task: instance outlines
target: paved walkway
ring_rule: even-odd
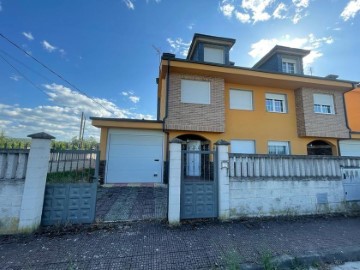
[[[260,264],[271,256],[277,256],[287,254],[295,257],[310,254],[341,252],[354,248],[358,248],[360,254],[360,217],[347,218],[343,217],[321,218],[313,218],[307,217],[294,220],[238,221],[223,223],[214,221],[204,222],[189,222],[173,228],[164,223],[154,222],[113,223],[89,226],[79,226],[63,231],[59,229],[49,232],[27,236],[0,236],[0,269],[229,269],[231,265],[239,263],[255,263]]]
[[[122,186],[98,187],[96,211],[96,221],[101,222],[126,221],[149,220],[161,220],[166,218],[167,212],[167,187],[164,185],[153,186],[155,185],[139,185],[135,186],[121,185]]]

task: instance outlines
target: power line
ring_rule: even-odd
[[[4,56],[0,54],[0,58],[6,63],[10,66],[23,78],[36,88],[42,92],[46,95],[48,96],[46,92],[41,88],[38,86],[28,78],[19,70],[3,57]]]
[[[46,80],[50,82],[52,81],[50,79],[39,72],[26,65],[26,64],[14,57],[5,51],[1,49],[0,48],[0,52],[10,58],[14,61],[18,63],[34,73]]]
[[[1,33],[0,32],[0,37],[1,37],[7,41],[21,51],[31,58],[46,69],[62,80],[75,89],[82,94],[87,97],[100,106],[107,111],[111,113],[115,113],[108,110],[110,109],[105,108],[102,104],[98,102],[81,90],[73,84],[67,80],[61,75],[56,72],[52,69],[30,54],[20,46],[11,40]]]

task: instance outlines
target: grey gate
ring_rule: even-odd
[[[360,168],[356,168],[354,167],[352,168],[342,168],[343,181],[343,185],[345,194],[345,200],[348,201],[359,201],[360,199]]]
[[[182,151],[182,166],[180,206],[180,219],[203,218],[213,218],[218,216],[218,211],[217,190],[218,186],[217,181],[216,165],[216,152],[210,151]]]

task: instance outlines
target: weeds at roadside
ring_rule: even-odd
[[[226,253],[224,259],[225,263],[224,264],[226,270],[239,270],[242,268],[240,267],[241,261],[240,256],[236,250],[231,250]]]
[[[278,270],[278,266],[273,263],[271,259],[272,259],[272,256],[270,252],[268,251],[267,251],[263,253],[261,257],[262,267],[263,265],[264,270]]]

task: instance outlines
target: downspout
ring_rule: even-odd
[[[349,126],[347,112],[345,98],[345,94],[356,89],[356,87],[355,83],[352,83],[352,87],[351,89],[344,92],[343,93],[343,103],[345,111],[345,120],[346,126],[349,130],[349,137],[351,137],[350,135],[352,131],[350,127]]]
[[[349,125],[348,120],[347,110],[346,105],[345,98],[345,94],[356,89],[355,83],[352,82],[352,88],[344,92],[343,93],[343,102],[345,117],[345,122],[346,126],[349,131],[349,137],[351,140],[351,135],[352,131]],[[340,157],[341,155],[341,153],[339,140],[337,140],[338,154]]]
[[[167,64],[168,64],[167,68],[166,83],[166,92],[165,111],[165,115],[163,119],[163,131],[166,135],[166,144],[167,148],[166,155],[166,160],[168,168],[167,169],[167,181],[168,183],[169,173],[169,132],[166,130],[165,125],[166,120],[168,117],[168,103],[169,89],[169,85],[170,67],[170,59],[167,59]]]

